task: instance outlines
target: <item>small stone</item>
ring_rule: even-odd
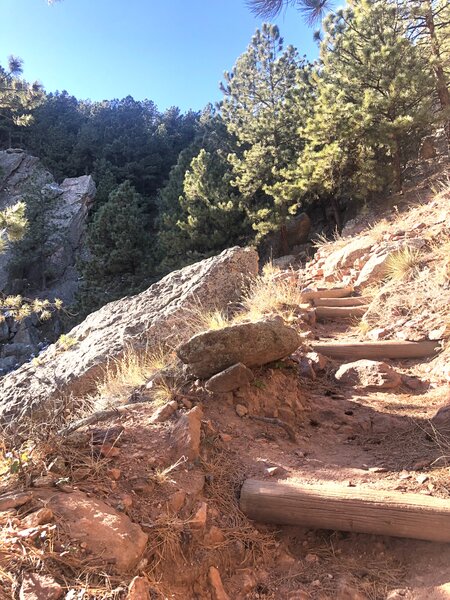
[[[208,532],[205,536],[204,541],[206,545],[211,546],[215,546],[221,544],[225,541],[225,537],[221,529],[216,526],[212,526]]]
[[[391,389],[398,387],[402,380],[402,376],[384,362],[363,359],[354,362],[345,364],[340,367],[334,376],[339,382],[362,388]]]
[[[232,437],[230,434],[224,433],[223,432],[219,434],[223,442],[227,443],[231,442],[233,438]]]
[[[216,393],[224,393],[236,390],[249,385],[254,379],[253,372],[242,363],[238,363],[215,375],[208,380],[205,387],[208,391]]]
[[[125,600],[151,600],[150,590],[150,586],[147,579],[143,577],[136,576],[131,582],[128,589],[128,593]]]
[[[124,507],[128,509],[132,507],[133,503],[133,501],[132,496],[128,494],[124,494],[121,498],[121,501]]]
[[[420,484],[422,484],[426,482],[429,478],[427,475],[423,474],[416,477],[416,481]]]
[[[25,574],[23,580],[19,594],[19,600],[58,600],[63,594],[63,588],[50,576],[33,573],[29,574]]]
[[[186,497],[186,492],[183,490],[179,490],[176,492],[170,497],[168,502],[169,506],[174,513],[178,513],[184,505]]]
[[[235,408],[236,413],[239,417],[243,417],[247,415],[248,414],[248,410],[247,407],[241,404],[237,404]]]
[[[447,327],[448,326],[444,325],[443,326],[437,329],[430,331],[428,335],[428,339],[434,341],[443,339],[445,336],[447,331]]]
[[[306,555],[305,560],[306,562],[311,564],[314,563],[318,563],[319,561],[319,557],[315,554],[310,553]]]
[[[196,406],[188,412],[182,415],[176,424],[172,432],[172,443],[176,450],[179,458],[183,456],[192,461],[198,459],[200,452],[201,430],[201,421],[203,416],[203,412],[201,406]]]
[[[270,476],[274,476],[279,475],[283,473],[283,469],[281,467],[277,466],[272,466],[274,467],[270,467],[266,468],[266,473]]]
[[[178,405],[177,401],[173,400],[169,402],[158,408],[152,416],[150,420],[151,423],[161,423],[168,420],[176,411],[178,409]]]
[[[33,528],[38,526],[44,524],[50,523],[53,519],[53,511],[48,508],[42,508],[28,515],[22,520],[22,525],[28,528]]]
[[[207,514],[207,502],[202,502],[201,506],[197,511],[193,518],[189,522],[191,528],[199,530],[206,528]]]
[[[121,470],[117,468],[111,468],[108,473],[111,479],[112,479],[115,481],[119,480],[121,476]]]
[[[229,595],[225,592],[219,572],[217,568],[213,566],[211,566],[208,573],[208,577],[209,583],[211,587],[212,592],[213,600],[230,600]]]
[[[102,456],[109,458],[111,458],[116,457],[120,455],[120,450],[118,447],[109,445],[108,444],[104,444],[101,448],[100,452]]]

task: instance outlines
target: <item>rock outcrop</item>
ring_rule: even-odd
[[[219,255],[171,273],[141,294],[110,303],[88,316],[86,320],[67,334],[72,346],[64,351],[57,345],[53,345],[40,355],[38,364],[27,363],[14,372],[0,380],[0,415],[4,416],[45,409],[46,403],[64,396],[80,396],[95,390],[96,380],[102,373],[109,360],[120,357],[126,347],[130,345],[152,346],[157,348],[162,344],[177,344],[189,333],[192,311],[200,306],[205,310],[225,309],[228,303],[239,300],[246,277],[256,276],[258,269],[258,257],[255,250],[235,247]]]
[[[51,256],[44,264],[29,264],[29,270],[23,279],[10,280],[8,265],[14,256],[14,249],[0,255],[0,290],[5,291],[49,298],[59,297],[67,304],[71,303],[77,290],[79,277],[76,268],[76,261],[83,256],[82,244],[87,216],[96,192],[95,184],[91,176],[66,179],[59,185],[36,157],[31,156],[20,150],[0,151],[0,211],[22,200],[25,201],[32,196],[38,194],[44,199],[47,207],[45,219],[49,234],[44,242],[51,250]],[[46,273],[52,273],[46,282]]]
[[[0,293],[53,299],[60,298],[66,306],[73,301],[79,284],[79,275],[75,264],[84,257],[83,242],[87,217],[96,192],[94,181],[90,176],[66,179],[59,186],[36,157],[31,156],[20,150],[0,151],[0,211],[23,200],[28,206],[39,198],[39,210],[43,217],[43,239],[38,241],[43,251],[38,258],[20,256],[20,266],[17,266],[17,250],[12,246],[0,255]],[[19,323],[9,316],[0,326],[0,376],[16,368],[37,354],[50,342],[58,338],[62,330],[58,317],[42,323],[35,314]],[[28,235],[33,235],[32,230],[33,223],[31,221]],[[10,270],[11,263],[16,266]]]
[[[177,355],[187,365],[195,376],[204,379],[208,378],[240,362],[247,367],[260,366],[284,358],[295,351],[300,346],[301,340],[296,330],[286,325],[281,317],[252,323],[241,323],[229,326],[219,330],[212,330],[197,334],[177,349]]]

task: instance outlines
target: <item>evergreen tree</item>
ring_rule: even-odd
[[[7,147],[11,147],[13,143],[14,138],[23,126],[29,125],[32,121],[32,109],[38,105],[43,99],[43,93],[41,85],[37,82],[30,84],[21,78],[23,60],[13,56],[8,57],[8,64],[6,68],[0,65],[0,144]]]
[[[225,83],[221,85],[225,97],[220,108],[228,130],[236,139],[240,151],[229,154],[229,160],[233,168],[234,184],[242,195],[242,199],[254,228],[260,236],[280,227],[283,231],[289,216],[297,211],[297,202],[291,198],[279,196],[276,191],[277,184],[283,180],[283,170],[295,160],[303,147],[303,139],[297,133],[298,124],[305,118],[304,108],[308,103],[305,99],[309,94],[308,69],[298,57],[296,50],[291,45],[285,49],[277,26],[264,24],[261,30],[256,32],[248,49],[238,60],[232,71],[225,74]]]
[[[384,0],[349,0],[348,8],[328,16],[324,24],[325,36],[321,46],[321,61],[315,70],[314,77],[316,98],[313,116],[301,132],[309,141],[294,170],[285,172],[287,183],[279,186],[278,190],[281,195],[323,197],[333,200],[355,198],[365,199],[388,183],[391,172],[395,190],[402,190],[402,165],[414,134],[418,135],[429,122],[430,108],[430,81],[425,62],[418,49],[408,37],[406,25],[400,17],[397,6]]]
[[[450,60],[450,5],[447,0],[398,0],[403,6],[408,25],[408,30],[411,38],[425,54],[434,75],[436,94],[440,109],[439,118],[444,125],[450,153],[450,70],[449,66]]]
[[[146,272],[146,262],[150,249],[149,239],[146,230],[146,221],[142,206],[142,198],[127,180],[110,194],[109,201],[99,208],[88,231],[87,244],[90,255],[89,261],[82,265],[83,284],[79,295],[82,312],[90,311],[127,293],[132,293],[139,290],[142,283],[149,276]]]

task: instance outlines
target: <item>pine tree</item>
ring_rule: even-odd
[[[80,294],[80,302],[83,311],[89,311],[126,294],[139,290],[145,277],[147,256],[150,250],[149,240],[146,230],[146,221],[142,206],[142,198],[127,180],[110,194],[109,201],[100,207],[89,227],[87,241],[90,258],[82,267],[83,282]]]
[[[295,49],[291,45],[285,49],[277,26],[265,24],[255,34],[248,49],[238,60],[232,71],[225,74],[225,81],[221,88],[225,96],[222,104],[221,111],[229,132],[236,137],[239,151],[228,156],[234,172],[234,184],[242,195],[242,199],[254,228],[260,236],[280,227],[284,231],[289,215],[297,211],[297,202],[291,198],[281,197],[276,192],[276,186],[283,178],[283,171],[299,155],[304,142],[297,132],[298,125],[304,118],[305,97],[309,94],[308,69],[299,58]]]
[[[0,65],[0,134],[4,145],[11,148],[14,134],[22,127],[28,125],[32,122],[32,116],[31,112],[42,100],[44,96],[42,86],[37,82],[30,84],[21,78],[23,61],[15,56],[9,56],[7,68]]]
[[[439,117],[444,126],[447,138],[449,151],[450,153],[450,71],[448,67],[450,60],[450,5],[447,0],[399,0],[403,7],[408,24],[408,30],[411,38],[425,54],[430,66],[434,77],[436,94],[440,109]]]
[[[285,173],[288,183],[280,186],[279,194],[324,197],[331,200],[357,198],[366,199],[391,179],[396,190],[402,190],[402,165],[412,139],[429,123],[431,82],[423,57],[408,37],[406,25],[400,17],[397,6],[385,0],[349,0],[348,8],[328,16],[324,24],[325,36],[321,46],[321,60],[314,73],[316,96],[314,115],[301,133],[309,140],[295,168],[289,173]]]

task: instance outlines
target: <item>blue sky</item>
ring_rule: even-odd
[[[0,63],[4,64],[8,55],[13,54],[24,59],[24,76],[30,80],[39,79],[48,91],[65,90],[79,98],[96,100],[121,98],[129,94],[138,99],[150,98],[162,109],[175,105],[183,109],[201,109],[206,103],[220,99],[218,85],[224,70],[230,70],[237,57],[244,51],[261,20],[254,17],[245,5],[245,0],[65,0],[50,7],[45,0],[0,0]],[[317,48],[312,39],[312,31],[305,26],[298,12],[290,7],[276,20],[284,39],[312,59],[317,56]]]

